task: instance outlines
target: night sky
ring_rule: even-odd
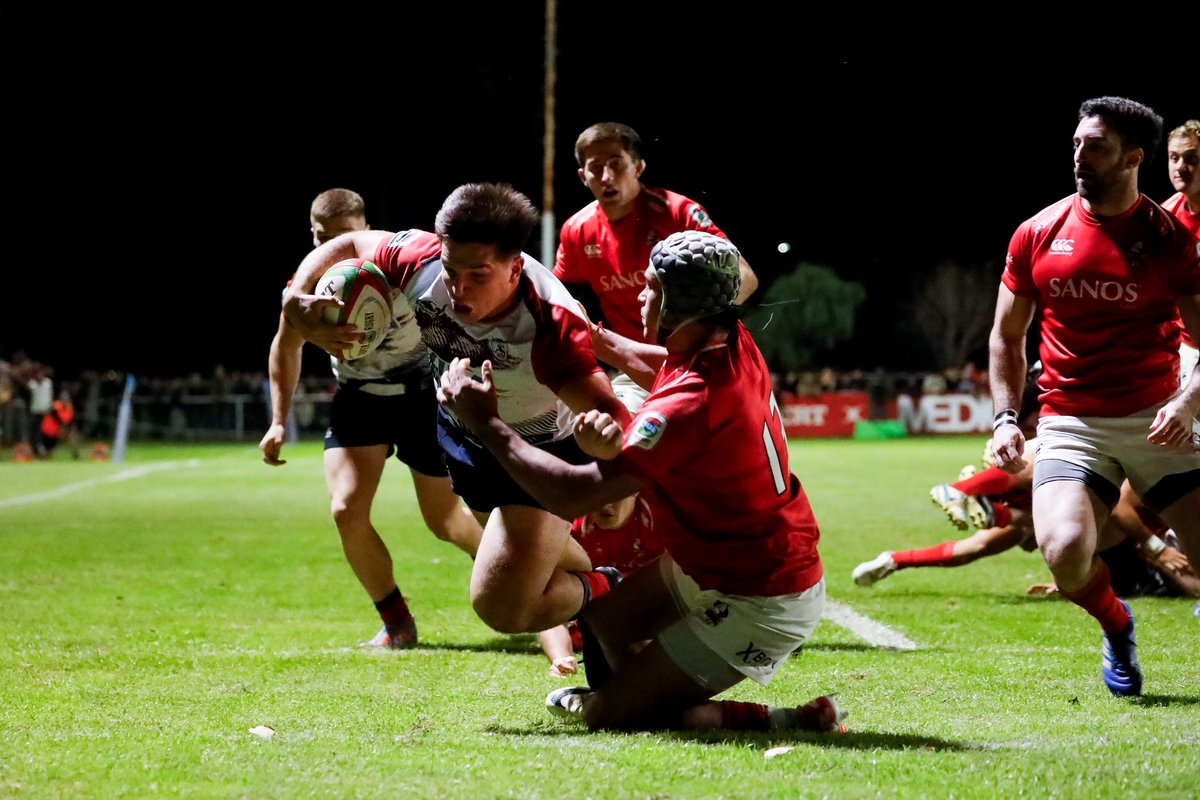
[[[547,210],[542,190],[544,26],[542,2],[449,3],[414,14],[411,3],[337,5],[337,13],[279,21],[257,11],[200,4],[162,16],[124,17],[110,7],[76,16],[0,6],[0,66],[5,67],[3,193],[5,302],[0,322],[0,357],[21,349],[66,376],[91,367],[166,376],[211,368],[263,371],[277,320],[279,292],[310,244],[307,207],[319,190],[342,185],[362,192],[375,229],[430,228],[441,201],[457,184],[481,180],[510,181],[555,217],[555,226],[592,198],[575,176],[573,138],[591,122],[613,119],[633,125],[646,143],[646,181],[698,199],[744,252],[765,285],[800,261],[825,264],[868,287],[855,353],[895,369],[923,368],[918,356],[892,335],[902,294],[915,276],[945,260],[1000,265],[1010,233],[1024,218],[1073,191],[1070,142],[1080,101],[1101,94],[1127,95],[1155,107],[1170,128],[1200,113],[1196,74],[1181,79],[1166,45],[1167,21],[1107,20],[992,19],[963,33],[943,19],[944,33],[905,34],[879,19],[786,20],[755,11],[779,4],[643,3],[637,11],[559,0],[554,205]],[[1169,195],[1163,145],[1142,177],[1142,189],[1158,201]],[[305,363],[324,370],[325,357],[310,346]],[[782,239],[793,245],[786,257],[775,250]]]

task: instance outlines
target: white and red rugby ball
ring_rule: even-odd
[[[364,338],[352,348],[344,351],[337,357],[345,361],[362,358],[375,350],[384,339],[392,320],[391,290],[386,277],[369,259],[352,258],[340,261],[330,267],[317,282],[313,294],[336,297],[342,301],[342,306],[325,308],[326,321],[338,324],[353,324]]]

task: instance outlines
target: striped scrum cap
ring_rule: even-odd
[[[704,231],[686,230],[671,234],[656,244],[651,251],[650,260],[663,288],[662,312],[673,317],[693,319],[717,314],[728,309],[732,305],[740,287],[740,254],[736,247],[726,239]]]

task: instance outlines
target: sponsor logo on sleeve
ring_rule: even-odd
[[[644,449],[652,449],[661,438],[667,423],[665,416],[656,412],[646,412],[637,418],[629,440],[629,444]]]
[[[412,229],[396,233],[389,241],[387,246],[390,250],[399,247],[409,238],[413,235]]]
[[[711,219],[704,209],[699,206],[692,206],[689,212],[694,222],[702,229],[710,227],[712,223]]]

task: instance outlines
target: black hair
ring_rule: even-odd
[[[522,251],[539,219],[539,212],[527,196],[505,183],[470,183],[458,187],[445,200],[435,219],[435,233],[461,243],[494,244],[503,255],[515,255]]]
[[[1105,96],[1086,100],[1081,104],[1078,114],[1079,121],[1089,117],[1099,117],[1117,133],[1126,148],[1141,148],[1144,153],[1143,165],[1147,166],[1151,164],[1161,142],[1163,130],[1163,118],[1149,107],[1141,103],[1124,97]]]

